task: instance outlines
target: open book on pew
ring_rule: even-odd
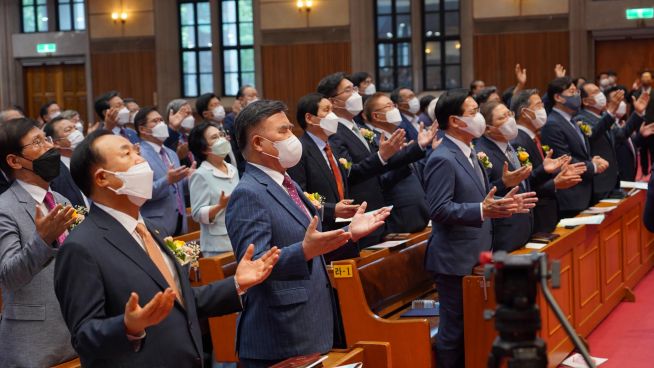
[[[343,218],[337,217],[335,220],[336,223],[351,222],[352,219],[350,218]],[[373,210],[365,213],[366,215],[373,214],[373,213],[378,210]],[[390,205],[382,208],[387,208],[392,211],[393,205]]]
[[[648,183],[646,182],[638,182],[624,181],[620,181],[620,188],[631,189],[633,188],[638,189],[647,190],[648,188]]]
[[[561,219],[557,226],[560,227],[566,227],[570,226],[572,227],[580,225],[598,225],[602,223],[605,219],[605,215],[601,214],[596,215],[580,217],[568,218]]]
[[[440,305],[438,301],[430,300],[413,300],[411,308],[407,312],[403,313],[400,317],[434,317],[440,315]]]

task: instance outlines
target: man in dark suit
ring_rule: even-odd
[[[399,87],[392,91],[390,95],[390,98],[400,111],[402,120],[399,127],[405,130],[406,134],[406,139],[409,141],[413,141],[417,140],[420,123],[420,119],[418,115],[420,111],[420,102],[413,91],[411,89],[404,87]]]
[[[643,121],[642,117],[635,112],[624,127],[614,126],[616,119],[616,113],[620,103],[624,97],[624,91],[618,91],[610,95],[612,98],[607,102],[607,98],[594,83],[585,83],[580,88],[583,108],[572,120],[573,123],[590,124],[592,128],[589,138],[591,154],[599,156],[607,160],[609,166],[603,173],[593,176],[593,195],[592,204],[611,195],[613,191],[619,191],[619,165],[616,150],[617,141],[625,141],[633,132],[638,131]],[[622,193],[614,193],[619,195]]]
[[[532,165],[532,172],[529,179],[530,187],[536,192],[539,199],[533,211],[534,219],[533,233],[545,232],[550,233],[554,230],[559,220],[558,215],[558,203],[556,197],[556,190],[567,189],[581,182],[581,175],[587,168],[583,162],[573,164],[569,164],[570,156],[566,155],[561,156],[557,159],[552,159],[553,149],[545,150],[541,143],[539,134],[541,129],[545,124],[547,117],[539,91],[534,89],[522,90],[513,96],[511,109],[514,113],[518,124],[518,136],[511,142],[514,149],[523,148],[529,155],[529,159]]]
[[[437,365],[443,368],[464,368],[463,302],[462,280],[465,275],[470,275],[479,258],[480,252],[490,250],[492,239],[490,219],[510,216],[515,213],[522,213],[532,208],[534,198],[524,194],[516,194],[517,188],[512,189],[503,199],[494,199],[496,188],[488,189],[488,178],[475,150],[471,145],[473,139],[481,136],[485,129],[485,121],[478,111],[478,107],[469,90],[451,90],[440,96],[436,108],[436,116],[440,129],[446,131],[443,141],[429,156],[425,169],[426,193],[432,224],[432,232],[425,257],[426,269],[434,273],[440,301],[440,318],[436,349]]]
[[[424,151],[415,143],[402,149],[405,142],[405,132],[401,129],[396,130],[389,139],[381,138],[378,146],[374,144],[374,133],[367,129],[365,138],[360,127],[352,119],[363,110],[363,104],[357,90],[349,80],[345,78],[345,73],[339,72],[327,76],[320,81],[316,91],[329,99],[332,104],[333,111],[339,118],[339,125],[336,133],[330,137],[330,143],[334,150],[339,156],[354,164],[367,160],[371,155],[376,157],[387,170],[399,168],[424,157]],[[350,196],[358,203],[367,202],[370,209],[377,209],[384,206],[384,200],[379,176],[376,168],[374,173],[368,176],[368,180],[363,181],[356,184],[350,183]],[[385,231],[382,227],[379,230],[360,242],[359,247],[365,247],[379,243]]]
[[[213,93],[206,93],[196,98],[196,112],[205,121],[211,122],[217,126],[219,130],[225,133],[225,136],[230,142],[232,149],[231,151],[225,159],[229,163],[237,168],[241,176],[244,169],[244,160],[238,148],[233,129],[233,127],[229,127],[225,125],[225,110],[221,102],[220,98]]]
[[[168,125],[168,129],[169,137],[162,143],[167,147],[176,152],[181,164],[188,167],[192,166],[195,159],[189,149],[188,135],[195,125],[195,120],[190,103],[184,99],[174,99],[168,103],[163,114]]]
[[[327,352],[332,348],[335,304],[322,255],[341,246],[351,239],[355,242],[382,225],[389,212],[383,208],[372,215],[363,214],[367,206],[363,202],[348,227],[343,229],[322,232],[316,209],[302,193],[302,189],[287,175],[286,170],[299,162],[302,156],[302,145],[292,132],[292,126],[285,114],[286,107],[279,101],[262,100],[251,103],[239,113],[235,125],[239,146],[248,161],[243,177],[231,195],[226,214],[227,229],[238,260],[246,254],[244,244],[256,244],[255,258],[264,253],[274,244],[282,249],[278,265],[269,279],[251,290],[244,299],[244,310],[239,317],[236,342],[240,362],[246,367],[266,367],[293,356]]]
[[[60,116],[53,119],[44,126],[44,133],[53,139],[54,146],[59,151],[61,158],[59,176],[51,182],[51,188],[61,194],[68,199],[73,206],[80,206],[89,208],[89,204],[86,198],[76,185],[70,173],[70,160],[73,150],[81,143],[84,138],[83,134],[76,128],[74,123]]]
[[[152,172],[131,143],[122,137],[99,131],[90,134],[75,151],[71,163],[71,172],[77,184],[93,202],[93,207],[84,221],[71,233],[61,251],[55,269],[55,289],[64,317],[72,336],[72,341],[84,367],[203,367],[200,325],[197,319],[236,312],[241,309],[240,297],[255,285],[263,281],[270,273],[279,256],[279,251],[273,248],[256,261],[252,261],[253,245],[249,247],[238,266],[234,277],[197,288],[190,287],[187,268],[183,268],[159,235],[159,231],[140,216],[140,205],[152,194]],[[139,300],[150,300],[142,308]]]
[[[572,188],[556,191],[559,207],[560,218],[573,217],[590,206],[593,193],[593,176],[604,172],[608,167],[608,162],[600,156],[592,156],[588,139],[592,130],[591,125],[577,125],[572,122],[572,117],[577,114],[581,106],[581,98],[576,87],[571,78],[567,77],[561,77],[549,82],[547,96],[552,111],[548,115],[547,121],[541,131],[542,143],[549,146],[554,151],[553,156],[557,157],[570,154],[572,163],[584,162],[587,168],[582,177],[582,182]]]
[[[384,198],[385,204],[393,206],[393,210],[387,222],[387,232],[392,233],[409,233],[423,230],[428,223],[428,211],[425,199],[425,194],[421,183],[414,171],[415,163],[409,163],[381,175],[380,180]],[[365,123],[368,129],[376,133],[372,144],[373,146],[377,145],[382,136],[389,139],[400,123],[401,115],[399,111],[388,97],[380,93],[372,95],[366,102],[363,113]],[[426,131],[421,123],[418,127],[417,145],[421,147],[431,148],[433,140],[436,134],[436,126]]]
[[[117,91],[109,91],[97,98],[94,105],[95,112],[101,120],[98,125],[97,129],[104,129],[109,131],[116,135],[120,135],[126,138],[134,144],[139,143],[139,139],[136,131],[125,126],[130,123],[131,112],[127,108],[123,100]]]
[[[631,92],[631,101],[632,103],[642,96],[645,93],[650,96],[654,93],[652,86],[654,83],[652,78],[653,74],[651,70],[646,69],[641,72],[638,88],[637,88]],[[654,161],[654,138],[649,138],[644,141],[640,149],[641,157],[640,159],[641,163],[641,167],[643,175],[647,175],[651,172],[650,161]],[[650,99],[646,105],[645,116],[644,116],[646,123],[650,123],[654,121],[654,99]]]

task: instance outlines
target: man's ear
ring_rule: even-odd
[[[457,128],[461,126],[461,124],[465,124],[462,122],[454,116],[452,114],[448,119],[448,127],[457,127]]]
[[[14,154],[10,154],[6,156],[6,158],[7,164],[14,170],[19,170],[23,168],[23,165],[19,162],[18,161],[19,156],[18,156]]]
[[[207,120],[211,118],[213,114],[211,111],[207,110],[205,110],[204,112],[203,110],[202,117]]]

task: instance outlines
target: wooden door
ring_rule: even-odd
[[[83,64],[76,64],[68,65],[63,64],[59,65],[45,65],[24,67],[23,72],[25,92],[24,106],[25,112],[29,117],[34,118],[38,117],[40,106],[50,100],[56,101],[63,110],[73,109],[79,112],[83,120],[87,121],[88,117],[87,112],[87,98],[85,74],[85,69]]]
[[[641,71],[646,68],[654,68],[654,38],[647,38],[645,39],[630,39],[599,41],[595,41],[595,75],[608,70],[612,70],[618,73],[618,83],[625,86],[630,90],[634,81],[638,78]],[[589,79],[594,76],[588,76]]]

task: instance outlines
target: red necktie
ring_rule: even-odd
[[[334,159],[333,153],[331,149],[329,144],[326,144],[324,149],[329,163],[335,179],[339,196],[339,200],[344,200],[344,193],[343,182],[340,170],[337,164]]]
[[[545,158],[542,147],[540,139],[537,135],[534,138],[534,142],[535,142],[538,149],[538,151],[542,159],[544,159]]]
[[[47,192],[44,199],[44,203],[48,211],[52,211],[55,207],[56,205],[53,194],[51,192]],[[61,246],[65,240],[67,235],[66,231],[65,231],[60,235],[58,236],[57,241],[59,246]]]
[[[284,179],[282,185],[287,191],[289,195],[294,202],[298,207],[301,210],[307,215],[309,219],[311,219],[311,215],[304,204],[300,198],[293,181],[288,175],[284,175]]]

